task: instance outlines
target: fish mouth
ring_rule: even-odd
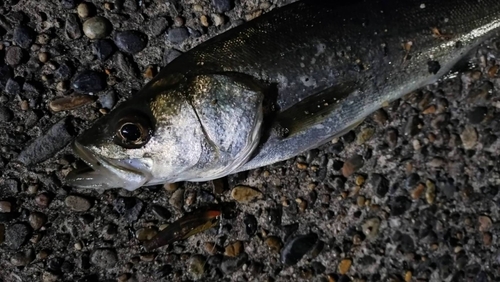
[[[79,188],[107,189],[116,188],[123,188],[130,191],[137,189],[145,185],[152,178],[151,169],[151,163],[146,159],[109,159],[101,157],[95,154],[90,150],[75,140],[72,146],[75,154],[79,156],[85,164],[83,166],[71,171],[66,178],[66,182],[71,186]]]

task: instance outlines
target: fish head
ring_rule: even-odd
[[[72,171],[66,178],[69,185],[82,188],[124,188],[131,191],[140,187],[182,181],[203,181],[218,178],[230,173],[247,161],[258,144],[263,116],[262,111],[263,95],[259,87],[247,80],[223,75],[201,75],[196,77],[178,79],[175,83],[158,80],[153,81],[131,99],[122,103],[114,110],[97,121],[88,129],[78,136],[73,145],[74,152],[87,164],[83,168]]]

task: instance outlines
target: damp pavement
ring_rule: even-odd
[[[120,101],[133,95],[165,65],[183,52],[220,33],[282,5],[285,1],[243,1],[221,0],[139,1],[135,0],[95,1],[64,0],[28,1],[7,0],[0,3],[0,240],[0,281],[416,281],[500,281],[499,218],[500,194],[500,76],[499,72],[500,36],[485,43],[472,53],[470,65],[455,72],[439,82],[414,92],[374,113],[356,129],[326,145],[281,163],[205,183],[178,183],[142,189],[132,192],[117,189],[105,191],[79,190],[64,185],[64,176],[72,170],[76,161],[68,145],[74,137],[96,119],[110,111]],[[182,241],[150,251],[145,250],[143,243],[187,213],[213,203],[231,203],[231,216],[222,218],[220,225]]]

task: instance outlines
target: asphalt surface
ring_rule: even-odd
[[[76,160],[68,145],[77,134],[114,107],[118,101],[134,94],[163,66],[179,54],[211,37],[285,3],[281,1],[218,0],[146,1],[127,0],[82,2],[74,0],[23,1],[7,0],[0,3],[0,243],[0,281],[392,281],[500,281],[499,221],[500,155],[500,77],[499,73],[500,37],[486,42],[471,54],[470,65],[458,69],[444,79],[408,95],[372,115],[360,126],[337,140],[288,161],[207,183],[182,183],[142,189],[132,192],[117,189],[105,191],[79,190],[64,185],[64,176],[74,168]],[[209,230],[161,248],[147,252],[142,242],[189,212],[204,209],[208,204],[223,204],[227,209],[220,224]]]

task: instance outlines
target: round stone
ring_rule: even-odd
[[[109,249],[98,249],[92,254],[91,261],[94,264],[103,269],[110,268],[116,265],[118,258],[115,250]]]
[[[139,52],[143,50],[147,45],[148,41],[147,36],[143,33],[139,31],[133,30],[127,30],[125,31],[117,32],[114,37],[114,41],[117,47],[122,51],[129,54],[134,54]]]
[[[83,212],[89,210],[91,206],[91,203],[85,198],[78,196],[74,195],[70,195],[65,199],[65,203],[67,207],[74,211],[81,212]]]
[[[112,27],[111,23],[105,18],[100,16],[96,16],[85,21],[83,25],[83,31],[86,36],[91,39],[99,39],[103,38],[107,36],[111,33]]]

